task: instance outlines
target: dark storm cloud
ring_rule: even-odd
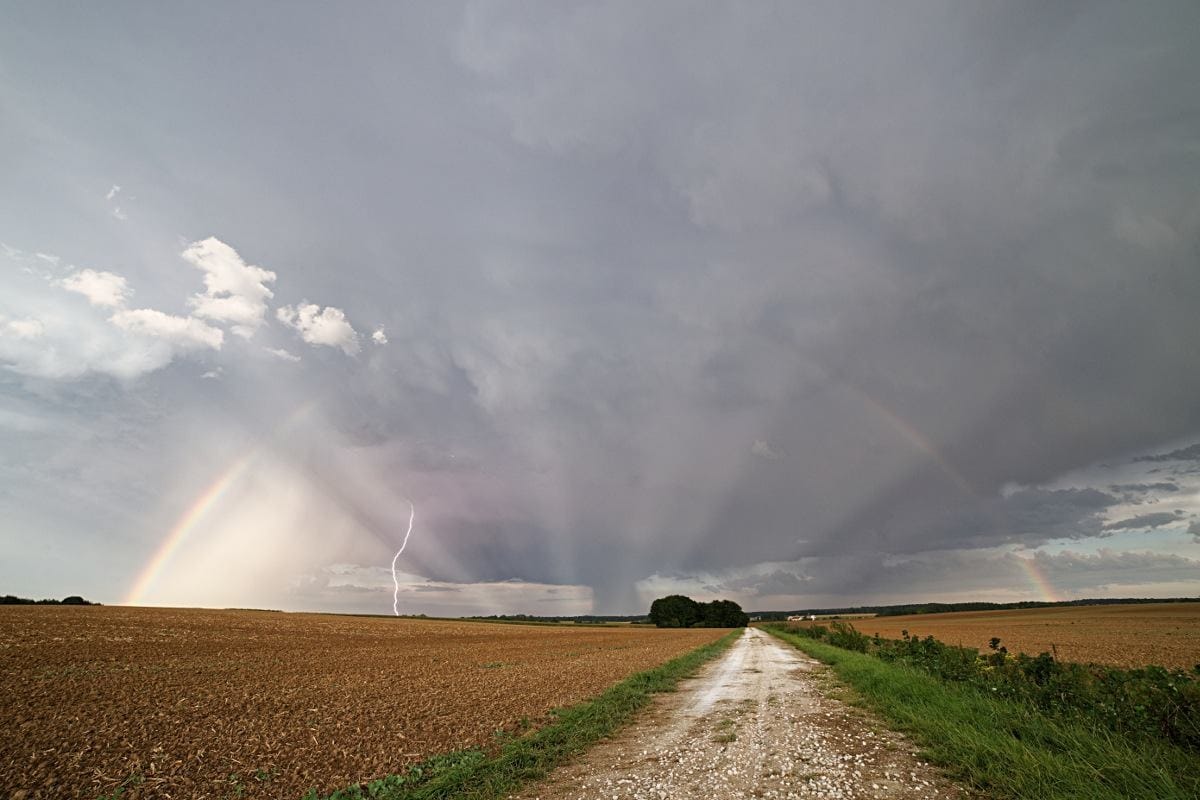
[[[842,556],[831,558],[806,586],[805,593],[832,605],[840,597],[860,598],[855,602],[870,602],[869,598],[901,598],[920,600],[935,596],[950,597],[1019,597],[1030,589],[1028,566],[1030,561],[1058,592],[1069,595],[1102,596],[1110,591],[1110,586],[1129,587],[1158,583],[1173,584],[1178,594],[1180,586],[1192,582],[1200,560],[1177,555],[1143,552],[1125,552],[1103,549],[1096,553],[1086,554],[1068,552],[1022,556],[1007,553],[960,551],[943,551],[903,560],[891,560],[877,556]],[[1112,596],[1129,596],[1117,588]],[[1039,593],[1036,599],[1049,599]]]
[[[1156,482],[1150,483],[1116,484],[1110,485],[1109,489],[1114,492],[1140,494],[1155,492],[1176,492],[1180,491],[1180,487],[1177,483],[1171,482]]]
[[[1200,444],[1195,444],[1190,446],[1163,453],[1137,457],[1133,460],[1140,462],[1160,462],[1183,461],[1200,461]]]
[[[462,591],[460,587],[448,586],[444,584],[417,584],[417,585],[403,588],[403,591],[420,593],[424,592],[431,593],[456,593]]]
[[[431,557],[423,554],[415,547],[410,559],[423,573],[436,580],[463,581],[546,580],[566,583],[571,577],[551,561],[552,551],[544,545],[552,534],[548,531],[530,528],[527,523],[519,521],[490,520],[482,521],[450,516],[436,518],[430,525],[436,532],[439,556]]]
[[[954,548],[984,548],[1007,544],[1034,547],[1054,539],[1081,539],[1102,534],[1104,511],[1120,502],[1118,498],[1096,489],[1026,489],[985,498],[947,498],[936,480],[924,485],[920,480],[904,481],[840,525],[823,533],[801,525],[796,528],[810,534],[803,543],[795,544],[780,537],[776,541],[774,552],[790,557],[839,554],[852,552],[905,553]],[[751,543],[728,541],[720,554],[732,559]],[[722,541],[718,537],[708,544],[718,548]],[[759,558],[769,557],[764,550]]]
[[[95,6],[67,25],[51,7],[23,13],[0,33],[0,146],[14,158],[0,205],[20,248],[124,275],[144,306],[183,314],[201,278],[179,259],[180,241],[215,235],[276,276],[267,321],[250,341],[230,334],[219,352],[183,353],[137,378],[8,378],[0,387],[1,500],[62,550],[114,550],[132,574],[189,502],[296,407],[313,402],[320,413],[268,441],[309,487],[278,502],[314,502],[309,527],[342,531],[346,561],[386,565],[412,499],[419,523],[406,566],[429,579],[463,582],[512,579],[591,586],[599,611],[635,611],[631,587],[649,575],[717,573],[772,562],[816,558],[799,573],[760,569],[744,591],[814,592],[888,585],[894,558],[1099,537],[1113,506],[1174,491],[1141,476],[1096,480],[1101,489],[1043,487],[1064,473],[1200,435],[1200,373],[1193,367],[1200,292],[1200,108],[1195,3],[829,5],[668,3],[401,5],[372,14],[290,6],[287,13],[228,5],[220,13]],[[37,365],[32,315],[77,320],[80,335],[55,344],[82,369],[98,366],[89,344],[108,318],[15,270],[0,279],[0,362]],[[271,315],[306,301],[343,310],[362,343],[356,355],[306,342]],[[64,485],[88,508],[152,508],[135,527],[100,514],[96,531],[54,508]],[[1178,473],[1200,456],[1199,445],[1143,458]],[[115,219],[104,193],[119,183],[125,219]],[[37,556],[24,550],[11,577],[26,575]],[[383,324],[388,345],[368,339]]]
[[[1182,512],[1176,511],[1174,512],[1157,512],[1139,515],[1107,524],[1103,527],[1105,531],[1139,529],[1151,529],[1177,522],[1182,518]]]
[[[1013,493],[998,503],[998,511],[1007,529],[1018,535],[1075,538],[1092,533],[1096,515],[1117,502],[1112,496],[1094,489],[1064,489],[1056,490],[1030,489]]]
[[[690,551],[667,554],[666,561],[698,568],[798,554],[796,535],[815,540],[819,552],[975,547],[1097,535],[1100,511],[1117,501],[1099,491],[997,493],[1004,482],[1038,483],[1079,465],[1197,429],[1196,376],[1180,343],[1200,336],[1188,299],[1200,290],[1190,257],[1197,238],[1196,191],[1163,172],[1165,162],[1200,177],[1200,164],[1189,152],[1200,116],[1200,94],[1167,64],[1191,63],[1193,55],[1163,20],[1104,9],[967,11],[942,18],[932,35],[909,10],[885,26],[890,32],[847,64],[828,54],[845,51],[839,37],[857,36],[854,11],[769,10],[694,29],[692,42],[673,42],[665,21],[652,14],[622,39],[622,58],[582,30],[620,29],[621,10],[591,9],[561,15],[478,8],[461,45],[522,144],[566,159],[582,153],[614,166],[628,152],[658,170],[706,241],[708,266],[666,292],[677,338],[689,331],[698,364],[677,403],[699,410],[724,393],[759,423],[753,435],[794,456],[776,465],[747,466],[724,488]],[[1172,43],[1163,62],[1140,61],[1136,76],[1117,66],[1149,40]],[[657,430],[642,416],[643,447],[658,449]],[[1113,323],[1144,308],[1144,327]],[[649,85],[632,77],[649,64],[660,79]],[[695,476],[711,462],[693,444]],[[614,102],[599,106],[585,84]],[[669,98],[704,98],[702,105]]]
[[[776,595],[799,595],[811,589],[812,576],[800,575],[782,570],[775,570],[767,574],[750,575],[743,578],[726,581],[720,584],[704,587],[709,591],[715,594],[730,592],[737,594],[747,594],[760,597]]]

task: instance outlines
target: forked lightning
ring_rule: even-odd
[[[398,611],[398,598],[399,584],[396,575],[396,563],[398,558],[404,551],[412,531],[415,514],[415,506],[410,499],[410,516],[406,533],[402,542],[401,546],[394,556],[391,563],[391,572],[394,584],[393,603],[393,609],[394,615],[399,616]]]

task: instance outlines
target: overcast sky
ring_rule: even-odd
[[[665,591],[734,599],[755,610],[889,601],[1200,595],[1200,6],[1196,3],[952,3],[249,3],[2,3],[0,21],[0,593],[142,603],[391,612],[391,562],[415,505],[415,529],[397,565],[402,613],[637,613]]]

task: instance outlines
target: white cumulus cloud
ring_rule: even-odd
[[[28,319],[0,321],[0,367],[22,375],[61,380],[74,380],[91,373],[130,380],[162,368],[184,354],[220,348],[223,332],[193,318],[173,316],[149,309],[118,310],[108,320],[92,312],[80,314],[44,302],[45,321]]]
[[[290,362],[297,362],[301,361],[301,357],[281,348],[265,348],[266,352],[279,359]]]
[[[167,341],[182,350],[200,349],[206,347],[217,350],[221,348],[224,336],[223,331],[193,317],[184,317],[172,315],[153,309],[118,310],[110,319],[113,324],[125,331]]]
[[[381,326],[372,333],[371,337],[374,342],[379,345],[385,345],[388,343],[388,339],[385,333],[383,326]]]
[[[43,335],[45,330],[44,324],[39,320],[31,318],[18,320],[0,320],[0,335],[26,340],[36,339]]]
[[[266,310],[266,301],[274,295],[267,285],[275,281],[276,273],[257,266],[246,264],[234,248],[214,237],[191,243],[181,254],[184,259],[204,272],[205,293],[193,295],[189,302],[195,316],[232,324],[232,332],[249,339],[263,322]]]
[[[107,307],[121,307],[131,293],[125,278],[112,272],[84,269],[71,274],[57,283],[64,289],[84,295],[92,305]]]
[[[313,345],[322,345],[341,348],[347,355],[355,355],[360,349],[359,336],[346,319],[344,312],[340,309],[333,307],[322,308],[315,304],[303,303],[295,306],[285,306],[278,309],[276,315],[279,321],[298,332],[303,341]]]
[[[0,270],[0,368],[22,375],[59,380],[72,380],[97,373],[128,381],[159,369],[180,357],[222,349],[225,334],[221,329],[193,316],[177,316],[151,308],[126,309],[126,301],[133,293],[123,276],[110,272],[70,267],[65,277],[56,277],[33,264],[59,265],[61,259],[49,253],[30,254],[0,243],[0,265],[9,260],[20,269]],[[90,303],[84,307],[66,293],[82,294]]]

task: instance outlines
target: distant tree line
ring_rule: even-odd
[[[706,603],[702,603],[682,595],[671,595],[654,600],[650,608],[649,618],[657,627],[664,628],[708,627],[719,628],[733,628],[746,626],[749,622],[749,617],[736,602],[725,600],[718,600]]]
[[[467,617],[467,619],[554,623],[598,624],[603,623],[628,623],[635,624],[648,622],[646,615],[565,615],[541,616],[519,613],[518,614],[478,615]]]
[[[1197,602],[1200,598],[1101,598],[1063,601],[1023,601],[1000,603],[985,602],[925,603],[881,606],[865,606],[787,611],[772,611],[752,612],[755,616],[764,620],[783,620],[792,615],[802,615],[875,614],[879,616],[891,616],[936,613],[970,611],[1005,610],[1055,607],[1158,603]]]
[[[53,599],[46,599],[36,600],[9,595],[4,595],[0,600],[0,605],[100,605],[86,600],[79,596],[70,596],[66,597],[61,600]]]

